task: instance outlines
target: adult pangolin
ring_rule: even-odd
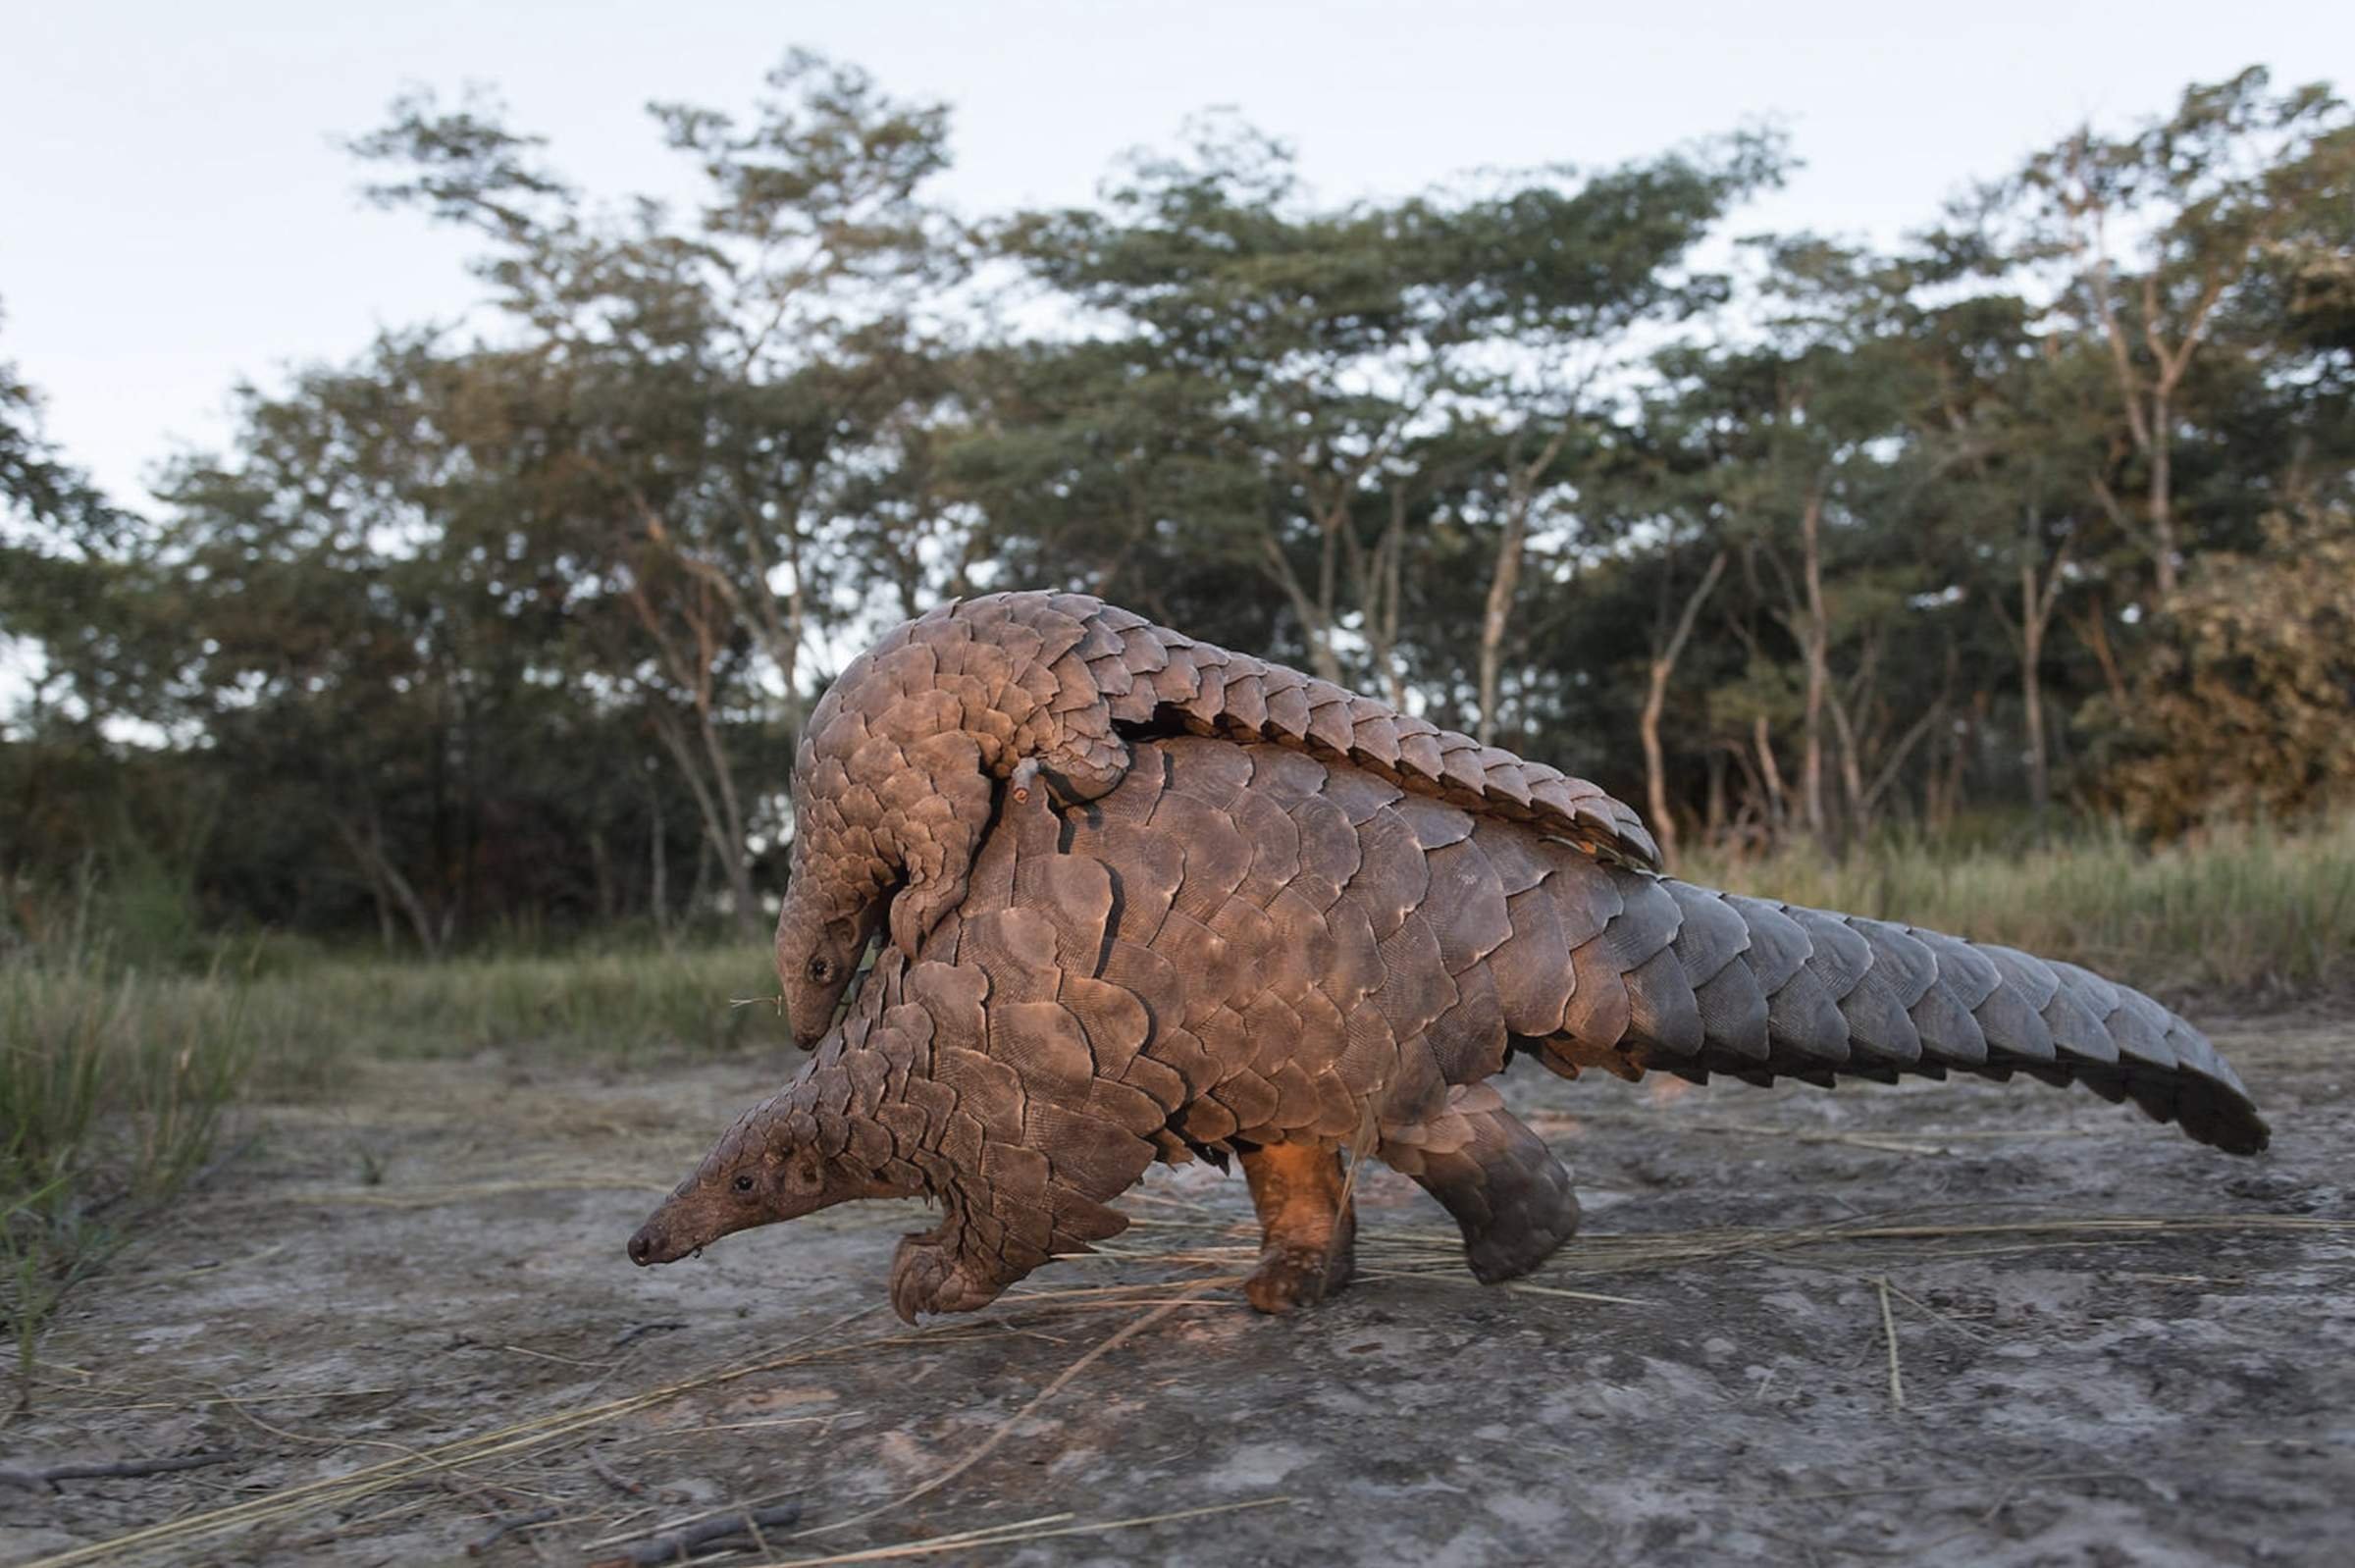
[[[1128,769],[1133,739],[1179,732],[1271,741],[1357,764],[1409,789],[1510,819],[1525,820],[1626,864],[1654,866],[1657,850],[1636,812],[1596,787],[1298,672],[1198,642],[1085,595],[1025,592],[956,601],[894,629],[848,666],[814,708],[797,754],[793,782],[798,823],[775,949],[788,1019],[805,1048],[821,1038],[888,902],[891,944],[912,959],[932,924],[964,896],[970,862],[993,814],[997,786],[1026,761],[1060,800],[1084,803],[1109,793]]]
[[[1018,773],[970,866],[969,885],[906,954],[891,947],[797,1079],[740,1120],[628,1244],[641,1265],[671,1261],[724,1234],[860,1197],[926,1195],[944,1209],[940,1225],[900,1244],[890,1293],[902,1317],[980,1307],[1040,1264],[1119,1232],[1126,1222],[1108,1205],[1154,1161],[1231,1153],[1242,1164],[1265,1232],[1248,1298],[1267,1312],[1318,1301],[1349,1278],[1352,1230],[1337,1149],[1344,1144],[1413,1176],[1459,1222],[1474,1274],[1493,1281],[1531,1271],[1574,1231],[1578,1211],[1566,1171],[1485,1080],[1520,1054],[1573,1077],[1584,1069],[1747,1079],[2028,1074],[2126,1100],[2227,1152],[2255,1153],[2269,1136],[2240,1083],[2202,1034],[2147,998],[2074,967],[1908,927],[1731,896],[1601,860],[1539,822],[1470,810],[1278,744],[1184,737],[1136,743],[1117,786],[1088,804],[1065,804]]]

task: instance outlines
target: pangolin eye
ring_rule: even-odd
[[[829,980],[832,972],[832,966],[828,960],[820,957],[811,959],[808,967],[809,976],[814,982],[823,983]]]
[[[741,1174],[734,1177],[733,1186],[738,1193],[749,1193],[753,1191],[756,1185],[755,1177],[749,1174]]]

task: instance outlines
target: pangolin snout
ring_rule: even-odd
[[[632,1262],[642,1267],[669,1261],[675,1255],[668,1250],[665,1238],[655,1223],[650,1221],[633,1235],[627,1245],[627,1252]]]

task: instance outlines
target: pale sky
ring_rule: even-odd
[[[48,432],[125,501],[145,501],[141,480],[173,449],[221,444],[232,386],[358,352],[378,329],[457,317],[477,295],[461,236],[359,200],[360,173],[339,142],[371,128],[404,85],[495,85],[518,128],[550,135],[554,163],[596,194],[687,188],[641,109],[652,98],[739,108],[790,44],[864,65],[893,94],[951,103],[957,166],[939,191],[968,213],[1086,200],[1119,153],[1169,141],[1189,112],[1227,105],[1297,146],[1305,176],[1324,198],[1404,193],[1472,168],[1618,162],[1768,116],[1788,125],[1806,169],[1737,220],[1742,230],[1806,228],[1886,241],[1927,219],[1966,180],[1995,175],[2086,118],[2117,127],[2168,108],[2183,84],[2266,63],[2279,83],[2325,78],[2355,91],[2355,6],[2320,0],[1903,3],[1083,3],[1079,0],[860,0],[859,4],[723,0],[403,0],[369,7],[308,0],[10,0],[0,26],[0,350],[49,395]]]

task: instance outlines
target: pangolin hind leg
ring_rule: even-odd
[[[1245,1282],[1245,1295],[1260,1312],[1280,1314],[1317,1303],[1346,1286],[1354,1267],[1354,1207],[1344,1200],[1345,1176],[1339,1156],[1331,1145],[1309,1142],[1285,1142],[1239,1149],[1238,1154],[1263,1229],[1263,1248],[1258,1265]]]
[[[1581,1215],[1568,1171],[1536,1133],[1511,1114],[1492,1088],[1479,1083],[1452,1089],[1446,1111],[1414,1130],[1413,1142],[1393,1135],[1385,1138],[1384,1160],[1417,1181],[1454,1217],[1464,1237],[1469,1268],[1484,1282],[1492,1283],[1522,1276],[1536,1269],[1575,1232]]]

